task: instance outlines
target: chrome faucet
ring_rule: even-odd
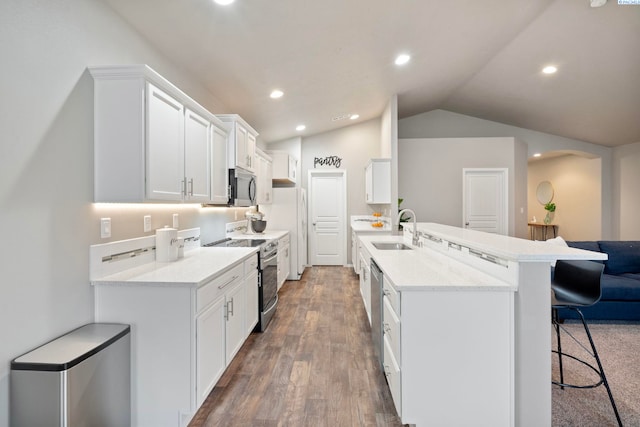
[[[413,223],[413,229],[412,244],[415,246],[419,246],[419,238],[417,230],[417,223],[416,216],[415,212],[411,209],[407,208],[408,209],[402,209],[398,214],[398,221],[397,219],[398,224],[400,224],[400,220],[403,214],[406,212],[410,213],[412,217]]]

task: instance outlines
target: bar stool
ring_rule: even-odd
[[[585,389],[604,385],[606,389],[619,426],[622,426],[621,419],[589,329],[580,308],[590,306],[598,302],[601,296],[601,279],[604,268],[603,264],[591,261],[573,261],[557,260],[555,270],[551,285],[552,291],[551,299],[552,311],[552,321],[556,334],[558,350],[551,350],[558,354],[560,382],[552,381],[552,383],[561,387]],[[560,330],[561,328],[573,339],[578,342],[568,331],[559,324],[557,311],[561,308],[569,309],[577,312],[582,322],[592,350],[591,356],[595,358],[598,368],[572,355],[562,352]],[[587,385],[577,385],[564,383],[563,365],[562,360],[564,355],[585,365],[598,374],[600,381],[596,383]],[[579,343],[588,353],[589,351]]]

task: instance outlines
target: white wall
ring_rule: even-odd
[[[614,148],[614,174],[615,178],[614,203],[615,210],[614,215],[614,227],[620,240],[640,240],[640,222],[637,215],[640,211],[640,143],[626,145]]]
[[[314,169],[314,158],[336,155],[342,159],[340,169],[347,170],[347,222],[351,215],[371,214],[375,209],[365,203],[365,177],[364,170],[369,159],[380,157],[380,122],[378,118],[329,132],[303,138],[302,143],[302,171],[303,187],[308,189],[307,181],[308,177],[308,171]],[[347,249],[351,244],[351,236],[348,232],[345,250],[347,254],[348,262],[350,262],[351,251]],[[336,169],[331,166],[320,166],[315,169]]]
[[[463,221],[462,214],[463,193],[462,168],[507,168],[509,177],[509,235],[526,238],[526,176],[515,167],[526,170],[526,156],[522,145],[513,138],[424,138],[422,139],[399,139],[398,148],[398,160],[399,164],[398,181],[399,196],[404,199],[402,207],[415,210],[419,222],[435,222],[460,227]],[[519,208],[523,209],[522,215]]]
[[[553,200],[557,208],[553,215],[553,223],[558,225],[558,234],[567,240],[599,240],[601,236],[601,159],[597,158],[592,159],[573,155],[568,155],[544,160],[537,160],[529,163],[529,174],[528,191],[529,209],[528,218],[530,219],[535,215],[538,222],[542,222],[547,212],[537,200],[536,191],[538,184],[543,181],[550,181],[554,188],[554,196]]]
[[[397,225],[398,199],[398,106],[397,95],[393,95],[390,99],[381,117],[380,158],[391,158],[391,202],[388,207],[388,211],[394,225]]]
[[[614,184],[612,148],[517,127],[441,110],[434,110],[429,112],[401,119],[398,125],[398,138],[437,138],[460,137],[514,137],[528,146],[528,157],[538,152],[543,153],[552,151],[581,152],[587,153],[602,158],[602,177],[601,181],[602,207],[601,227],[603,239],[614,238],[613,221],[613,194]]]
[[[0,147],[0,264],[1,279],[0,294],[0,427],[8,427],[8,379],[11,359],[59,335],[93,320],[93,291],[89,284],[88,257],[89,245],[102,242],[99,236],[99,217],[110,216],[113,222],[114,239],[142,236],[142,214],[150,211],[154,227],[168,222],[175,209],[181,216],[181,229],[201,225],[209,236],[223,235],[222,224],[235,215],[234,210],[200,210],[196,207],[150,207],[148,208],[93,205],[93,82],[86,70],[87,65],[146,63],[213,112],[221,112],[225,107],[176,64],[171,64],[102,2],[79,0],[2,0],[0,4],[0,54],[2,58],[0,125],[2,140]]]

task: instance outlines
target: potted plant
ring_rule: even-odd
[[[555,212],[556,208],[556,204],[551,202],[545,204],[544,209],[548,211],[544,219],[544,223],[548,225],[552,222],[552,213]]]

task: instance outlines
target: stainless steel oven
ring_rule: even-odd
[[[254,330],[258,332],[264,332],[276,311],[278,301],[277,288],[277,240],[253,239],[233,239],[227,238],[203,245],[203,246],[250,247],[259,247],[258,256],[258,272],[259,320]]]
[[[260,250],[259,265],[259,298],[260,318],[256,330],[262,332],[265,330],[275,313],[278,301],[277,286],[277,241],[270,241],[261,246]]]

